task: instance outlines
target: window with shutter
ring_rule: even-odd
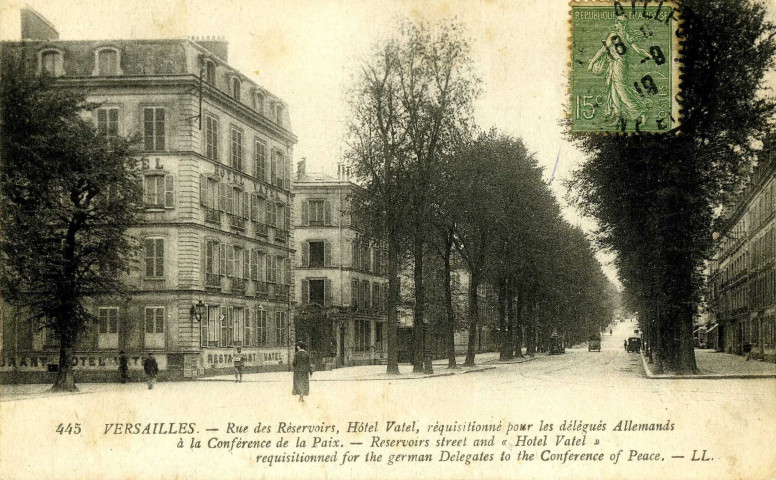
[[[324,242],[324,266],[329,268],[332,264],[331,255],[331,246],[330,242],[326,241],[328,242]]]
[[[164,239],[160,238],[145,238],[144,243],[145,271],[145,278],[164,278]]]
[[[218,120],[214,117],[206,115],[205,120],[206,157],[212,160],[219,161],[218,148]]]
[[[255,157],[254,174],[259,181],[264,182],[266,181],[266,144],[259,140],[255,140]]]
[[[307,305],[309,302],[309,295],[310,287],[309,282],[307,279],[303,279],[301,283],[301,298],[300,300],[302,305]]]
[[[309,201],[305,200],[304,199],[301,203],[301,226],[305,226],[309,225]]]
[[[332,302],[332,281],[328,278],[324,280],[324,306],[327,307],[331,306]]]
[[[166,209],[170,209],[174,208],[174,201],[175,197],[174,192],[174,177],[171,175],[165,175],[165,196],[164,205]]]
[[[328,226],[332,225],[332,221],[331,202],[329,201],[324,201],[324,224]]]
[[[144,128],[143,133],[144,149],[147,151],[164,151],[166,146],[165,117],[165,109],[161,107],[148,107],[143,109],[144,114]]]
[[[301,259],[302,257],[301,266],[304,267],[310,267],[310,242],[302,242],[301,249]]]
[[[97,134],[102,137],[108,140],[115,140],[118,136],[119,109],[115,107],[109,108],[100,108],[96,110],[97,124]]]
[[[351,306],[356,309],[360,308],[359,299],[359,281],[356,279],[351,279]]]

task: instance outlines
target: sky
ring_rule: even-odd
[[[345,120],[349,111],[343,95],[373,44],[389,32],[397,16],[430,20],[453,16],[462,22],[472,42],[472,53],[482,82],[482,93],[476,102],[475,121],[483,130],[493,127],[523,140],[544,168],[548,181],[558,157],[557,173],[550,186],[563,206],[566,219],[590,232],[595,226],[594,220],[582,218],[564,200],[563,182],[585,157],[565,139],[561,123],[566,116],[568,66],[569,8],[567,0],[474,1],[362,0],[321,0],[317,1],[209,0],[0,0],[0,40],[19,39],[19,8],[28,4],[55,25],[63,40],[96,39],[167,38],[207,35],[224,36],[229,42],[229,63],[288,103],[292,128],[299,140],[294,150],[295,162],[306,157],[308,170],[334,173],[344,151]],[[598,255],[609,277],[615,279],[611,255]]]

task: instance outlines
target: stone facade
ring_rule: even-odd
[[[100,321],[83,339],[78,350],[77,380],[115,379],[117,353],[124,349],[131,358],[140,357],[148,351],[155,351],[164,377],[188,378],[231,370],[233,349],[239,345],[247,355],[247,371],[287,368],[292,351],[294,304],[291,258],[295,254],[290,220],[294,214],[290,189],[291,164],[296,136],[292,133],[286,103],[227,65],[227,43],[217,39],[193,40],[71,41],[27,39],[23,42],[6,42],[3,46],[4,60],[18,59],[32,72],[56,77],[58,85],[86,90],[89,100],[101,104],[92,114],[99,132],[105,135],[138,136],[141,141],[145,210],[143,222],[128,232],[142,242],[142,259],[126,281],[134,290],[129,300],[94,298],[89,306]],[[3,380],[49,380],[58,354],[55,337],[29,323],[23,311],[3,307],[2,364]],[[200,320],[191,307],[199,302],[206,304]]]
[[[709,282],[708,291],[710,311],[710,324],[707,332],[717,337],[711,341],[718,350],[741,355],[750,346],[752,357],[776,362],[776,338],[773,321],[776,317],[776,214],[776,160],[771,150],[767,159],[758,166],[748,187],[733,205],[729,207],[724,226],[717,241],[715,256],[709,266]]]
[[[306,340],[316,362],[322,368],[383,362],[387,357],[387,347],[385,327],[388,285],[386,252],[382,244],[366,237],[352,215],[350,204],[353,193],[358,187],[341,173],[339,178],[304,173],[304,162],[300,162],[300,166],[293,183],[295,214],[293,218],[297,249],[294,260],[295,288],[299,293],[298,338]]]

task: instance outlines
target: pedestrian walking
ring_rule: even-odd
[[[128,359],[124,351],[122,349],[119,356],[119,369],[120,379],[121,383],[126,383],[129,377],[128,372]]]
[[[152,389],[156,380],[156,377],[158,373],[158,364],[152,352],[149,352],[147,357],[144,362],[144,370],[147,377],[148,389]]]
[[[627,340],[624,340],[624,348],[626,352],[628,351]]]
[[[299,401],[304,403],[304,396],[309,394],[309,378],[312,373],[312,368],[309,354],[305,349],[306,346],[304,342],[298,342],[295,348],[295,352],[292,364],[294,371],[292,395],[299,395]]]
[[[233,361],[235,369],[235,383],[242,382],[243,370],[244,369],[245,355],[241,351],[241,347],[237,347],[237,350],[233,356]]]

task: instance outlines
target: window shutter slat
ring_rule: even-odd
[[[329,307],[331,304],[331,296],[332,284],[331,280],[327,278],[327,279],[324,280],[324,307]]]
[[[204,175],[200,175],[200,205],[207,207],[208,204],[207,199],[207,179]]]
[[[331,202],[327,200],[325,201],[324,202],[324,224],[328,226],[332,224],[332,221]]]
[[[165,175],[165,208],[174,208],[174,177],[171,175]]]
[[[302,203],[301,219],[301,223],[304,227],[305,226],[309,225],[309,201],[305,200]]]
[[[326,241],[325,243],[324,241],[324,266],[326,267],[330,267],[331,265],[331,247],[330,242]]]
[[[305,279],[301,281],[301,304],[303,305],[307,305],[309,300],[309,281]]]
[[[309,242],[303,242],[302,245],[302,267],[309,267],[310,260],[309,247]]]

